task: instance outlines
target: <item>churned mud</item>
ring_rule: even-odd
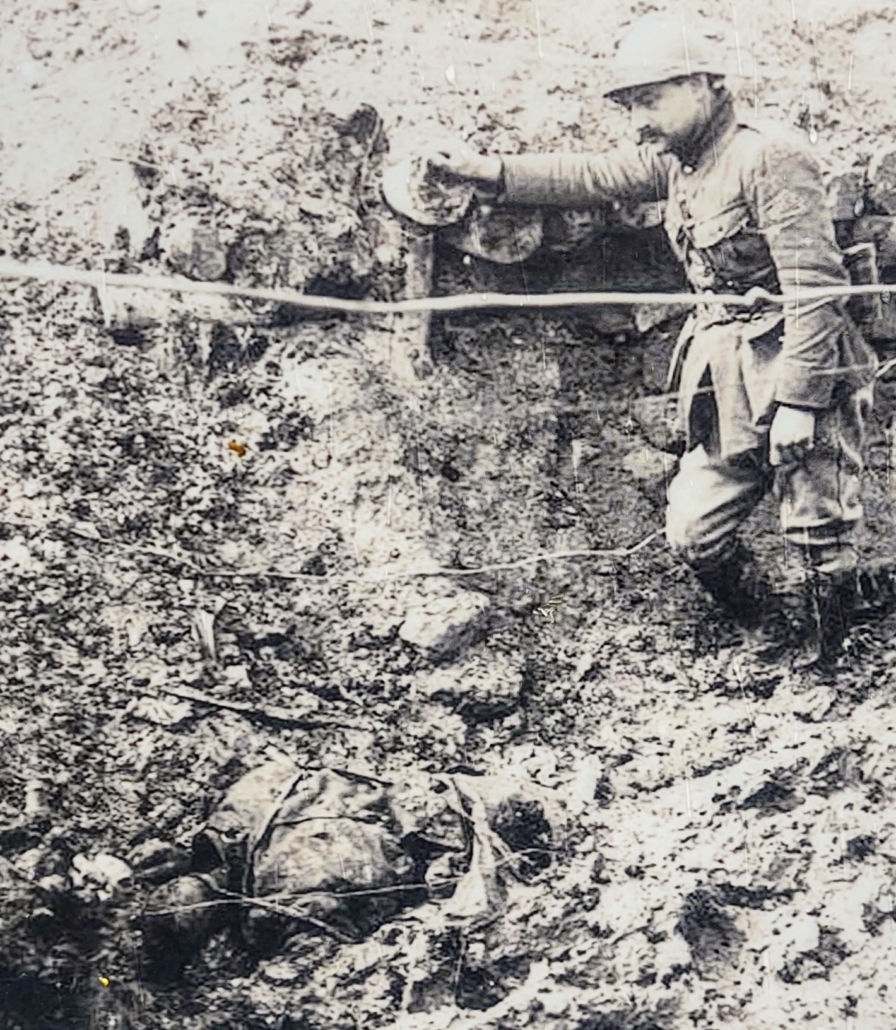
[[[433,318],[429,360],[401,363],[420,321],[302,311],[274,304],[151,294],[140,299],[117,292],[4,278],[0,283],[0,498],[0,735],[0,1007],[6,1027],[146,1028],[552,1027],[558,1030],[679,1030],[686,1027],[883,1026],[892,1010],[896,890],[890,793],[896,786],[892,617],[856,627],[835,677],[745,660],[736,629],[722,621],[661,546],[664,460],[631,417],[635,398],[658,393],[678,318],[622,309],[464,313]],[[589,148],[622,138],[626,122],[599,102],[615,27],[653,4],[389,0],[262,4],[38,1],[3,12],[0,257],[389,300],[406,291],[409,238],[379,197],[386,158],[435,138],[460,134],[484,149]],[[141,921],[160,877],[139,874],[149,855],[169,855],[173,874],[188,868],[190,843],[229,789],[251,768],[278,759],[385,779],[511,773],[557,803],[519,808],[498,827],[506,846],[531,858],[494,873],[475,918],[447,914],[445,891],[421,897],[357,939],[308,925],[272,953],[250,947],[226,917],[173,978],[155,977]],[[881,5],[763,2],[701,7],[738,25],[747,107],[806,127],[830,176],[863,167],[889,141],[896,13]],[[636,261],[631,237],[613,235],[502,270],[439,252],[435,291],[677,288],[659,240],[642,233]],[[886,556],[893,546],[887,394],[882,387],[867,486],[866,554]],[[771,500],[751,524],[750,544],[774,570],[780,544]],[[605,553],[499,568],[540,554],[584,550]],[[184,902],[178,926],[188,941],[193,910]]]

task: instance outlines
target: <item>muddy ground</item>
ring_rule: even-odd
[[[558,1030],[678,1030],[685,1027],[884,1026],[891,1018],[896,896],[890,792],[896,785],[891,716],[894,620],[857,628],[835,677],[746,664],[734,628],[716,618],[687,575],[663,553],[656,459],[631,417],[631,398],[658,391],[675,320],[638,334],[627,311],[451,315],[433,321],[431,374],[408,381],[396,360],[414,326],[406,321],[296,312],[270,304],[153,300],[155,319],[116,331],[96,290],[4,279],[0,296],[3,354],[0,577],[2,611],[0,1009],[6,1027],[305,1027],[554,1027]],[[289,286],[324,295],[390,298],[403,290],[404,245],[377,187],[387,157],[435,136],[462,134],[484,149],[591,148],[620,139],[627,125],[598,101],[615,27],[655,5],[508,0],[263,3],[38,0],[2,12],[2,256],[137,273],[197,272],[178,243],[201,227],[214,274],[236,284]],[[172,985],[148,977],[138,922],[149,888],[127,882],[108,894],[71,882],[73,860],[105,853],[125,860],[150,839],[187,844],[229,784],[275,755],[373,775],[513,770],[567,800],[543,869],[507,884],[507,900],[490,926],[448,924],[435,898],[353,944],[305,932],[274,956],[251,956],[225,927]],[[863,167],[890,136],[895,13],[882,4],[763,0],[699,5],[738,30],[746,105],[806,128],[828,173]],[[570,289],[616,282],[624,241],[500,273],[441,254],[434,289]],[[399,633],[409,610],[459,592],[489,601],[489,634],[439,664]],[[867,492],[866,554],[889,554],[893,537],[887,414],[875,420]],[[405,576],[407,570],[470,569],[580,548],[609,553],[466,575]],[[757,555],[774,563],[779,543],[771,503],[750,529]],[[249,710],[233,711],[170,696],[184,686]],[[258,714],[275,706],[319,724],[301,730]],[[202,649],[200,612],[216,618],[216,655]]]

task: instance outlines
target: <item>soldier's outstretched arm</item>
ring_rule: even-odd
[[[648,147],[621,146],[605,154],[587,155],[552,153],[510,156],[484,156],[465,148],[450,152],[438,151],[428,156],[429,165],[435,172],[449,178],[466,179],[505,203],[527,205],[578,206],[587,207],[615,201],[634,202],[661,201],[666,198],[668,186],[668,164]]]
[[[668,163],[651,148],[631,145],[618,147],[604,154],[584,155],[557,153],[509,156],[502,159],[503,174],[499,198],[505,202],[525,205],[590,206],[618,201],[629,202],[665,201],[668,189]]]

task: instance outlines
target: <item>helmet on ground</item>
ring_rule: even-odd
[[[612,64],[611,83],[604,95],[611,99],[619,99],[628,90],[702,73],[723,76],[730,73],[724,42],[716,26],[704,20],[688,20],[668,13],[647,15],[635,22],[619,41]]]

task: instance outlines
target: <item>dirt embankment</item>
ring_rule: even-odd
[[[656,388],[669,327],[633,334],[626,315],[452,316],[434,325],[434,373],[411,387],[397,379],[388,354],[402,343],[402,323],[315,316],[297,319],[272,306],[233,304],[224,319],[184,303],[134,331],[111,333],[98,298],[84,289],[2,284],[2,668],[2,927],[0,975],[15,979],[3,1002],[22,1025],[265,1027],[544,1025],[566,1030],[780,1025],[815,1020],[877,1026],[888,1018],[894,910],[889,796],[896,783],[896,753],[888,737],[893,621],[859,629],[835,683],[742,663],[733,628],[719,623],[657,544],[625,558],[539,564],[458,579],[366,581],[382,564],[475,567],[559,549],[633,547],[660,527],[660,499],[638,479],[650,456],[630,417],[631,397]],[[456,132],[489,149],[600,146],[625,132],[624,120],[598,103],[614,26],[653,5],[598,4],[590,21],[571,5],[493,0],[460,8],[404,0],[314,5],[129,4],[84,9],[76,3],[23,5],[3,16],[4,130],[1,245],[7,256],[134,272],[171,271],[341,295],[391,296],[402,289],[403,249],[376,188],[385,150]],[[240,773],[275,755],[371,774],[507,769],[566,793],[583,769],[597,781],[591,798],[556,830],[550,866],[522,882],[510,880],[501,917],[491,926],[448,926],[434,901],[349,946],[325,936],[298,937],[280,957],[298,976],[247,956],[235,935],[222,930],[173,989],[144,981],[134,917],[147,898],[139,885],[104,899],[71,881],[75,857],[127,856],[151,838],[185,843]],[[758,111],[805,125],[829,171],[862,166],[890,131],[886,75],[896,23],[880,6],[761,4],[733,12],[746,63],[741,95]],[[487,598],[496,617],[490,636],[440,667],[399,633],[409,609],[460,590]],[[446,255],[436,278],[442,289],[579,284],[576,259],[495,276]],[[868,489],[868,546],[889,551],[892,525],[887,442],[877,426]],[[257,710],[279,706],[329,725],[305,731],[197,703],[177,710],[163,689],[186,687]],[[778,549],[772,511],[761,512],[753,542],[762,556]],[[30,780],[46,783],[46,804],[20,821]],[[211,617],[216,626],[214,660],[201,645]],[[731,20],[729,4],[705,3],[705,12]]]

